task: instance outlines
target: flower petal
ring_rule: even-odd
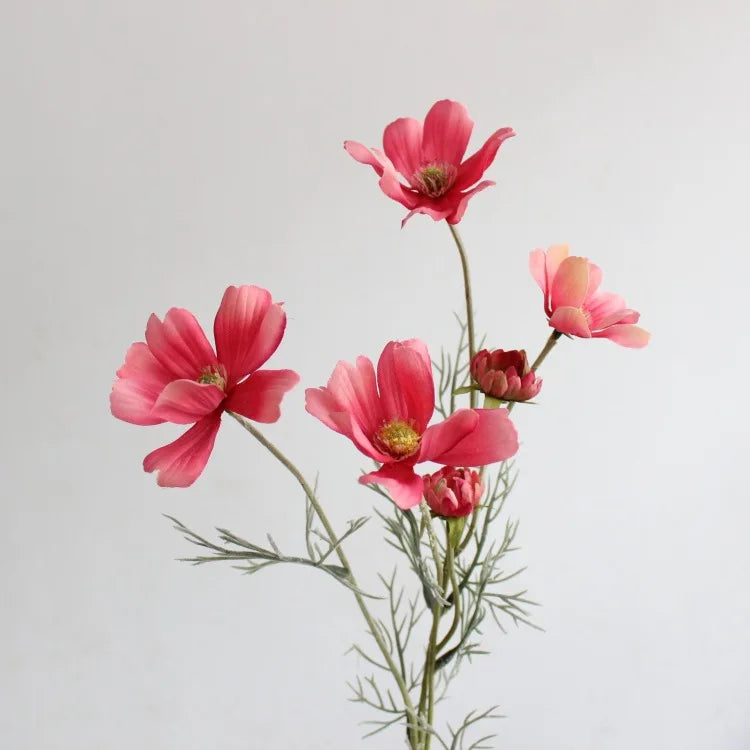
[[[399,463],[392,463],[383,465],[378,471],[360,476],[359,481],[362,485],[372,483],[381,485],[387,490],[396,505],[404,511],[419,504],[423,494],[423,479],[413,471],[412,467]]]
[[[498,150],[504,141],[516,135],[513,129],[505,127],[498,130],[492,134],[478,151],[460,165],[454,187],[460,191],[476,183],[495,159]]]
[[[341,360],[336,366],[327,384],[327,389],[333,394],[343,410],[347,411],[359,425],[363,432],[370,435],[380,426],[385,418],[378,393],[374,366],[369,358],[360,355],[354,366]]]
[[[459,194],[460,198],[453,211],[447,218],[448,223],[454,225],[460,222],[468,205],[469,200],[476,194],[487,188],[495,185],[496,183],[492,181],[483,181],[467,192]]]
[[[474,124],[468,114],[466,107],[461,103],[449,100],[441,100],[434,104],[425,117],[421,156],[423,163],[442,162],[458,167],[465,153]]]
[[[434,382],[425,344],[416,339],[399,342],[389,342],[384,349],[378,362],[377,380],[384,417],[387,420],[413,419],[420,434],[424,431],[434,411]]]
[[[113,416],[130,423],[141,425],[151,425],[161,423],[165,420],[152,416],[151,411],[158,396],[168,383],[173,380],[173,375],[156,360],[144,342],[138,342],[131,345],[126,354],[125,362],[117,372],[118,379],[113,385],[110,397],[110,406]]]
[[[225,398],[225,392],[216,385],[200,383],[192,380],[181,379],[170,382],[160,394],[156,401],[152,411],[152,417],[178,424],[192,424],[214,411]]]
[[[551,307],[553,311],[559,307],[581,307],[585,298],[589,280],[588,261],[584,258],[572,256],[564,259],[557,270],[552,280],[551,291]]]
[[[395,167],[410,184],[413,176],[420,166],[421,162],[422,135],[423,129],[422,123],[413,118],[400,118],[386,126],[383,136],[383,149],[385,154]]]
[[[393,164],[382,152],[376,149],[369,149],[361,144],[351,141],[345,141],[344,146],[347,152],[354,158],[361,163],[372,166],[376,173],[380,176],[379,185],[382,191],[389,197],[410,209],[418,203],[418,195],[402,185],[398,178],[398,174]]]
[[[636,325],[628,324],[615,324],[601,331],[595,332],[592,336],[607,338],[620,345],[631,348],[641,348],[646,346],[650,339],[650,333]]]
[[[417,214],[424,214],[429,216],[435,221],[440,221],[448,218],[455,209],[452,205],[439,209],[434,208],[432,202],[428,203],[426,202],[414,208],[405,216],[401,223],[401,227],[403,228],[410,218]]]
[[[547,251],[545,255],[545,268],[547,276],[547,288],[551,293],[552,282],[561,264],[569,255],[569,246],[565,244],[551,246]]]
[[[159,362],[177,378],[197,379],[204,367],[217,364],[216,356],[202,329],[193,315],[187,309],[173,308],[167,312],[163,322],[153,313],[148,320],[145,337],[150,351]]]
[[[431,426],[425,431],[421,441],[418,461],[432,461],[438,463],[451,463],[443,460],[443,456],[447,454],[476,428],[478,421],[476,410],[466,409],[459,409],[442,422]]]
[[[480,466],[508,459],[518,451],[518,438],[516,429],[509,417],[507,409],[499,408],[497,409],[473,409],[474,414],[479,417],[473,430],[450,449],[432,460],[448,465]]]
[[[549,320],[549,325],[560,332],[584,338],[590,338],[592,335],[587,322],[585,315],[579,308],[569,307],[560,307],[554,311]]]
[[[536,249],[529,254],[529,269],[532,276],[544,294],[546,299],[548,291],[546,268],[546,253],[541,249]]]
[[[226,367],[228,375],[228,387],[234,384],[266,362],[278,347],[286,327],[286,316],[280,304],[273,303],[270,292],[256,286],[243,285],[238,287],[231,286],[226,289],[214,321],[214,333],[219,361]]]
[[[260,370],[253,373],[231,391],[224,406],[226,410],[235,412],[257,422],[266,423],[276,422],[280,417],[280,405],[285,393],[291,390],[300,381],[300,376],[292,370]]]
[[[158,449],[147,455],[143,462],[145,472],[158,471],[157,484],[164,487],[186,487],[191,485],[203,471],[212,451],[221,418],[221,411],[217,410],[202,419],[175,441]]]
[[[305,390],[305,407],[307,412],[318,419],[331,429],[339,433],[351,438],[350,420],[349,415],[331,392],[325,387],[309,388]]]

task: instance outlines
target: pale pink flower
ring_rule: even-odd
[[[509,127],[498,129],[473,156],[463,160],[474,124],[463,104],[448,100],[441,100],[433,105],[423,123],[413,118],[400,118],[389,124],[383,133],[383,151],[368,148],[357,142],[345,141],[344,146],[348,153],[359,162],[372,166],[380,178],[379,184],[385,194],[410,210],[401,225],[416,213],[427,214],[435,220],[445,219],[451,224],[457,224],[462,218],[470,198],[478,192],[496,183],[489,181],[478,182],[492,163],[501,144],[516,133]],[[399,172],[406,182],[405,186],[399,179]]]
[[[525,350],[505,350],[499,349],[494,351],[480,350],[473,358],[470,365],[471,377],[485,394],[500,400],[522,402],[538,396],[543,380],[530,370]]]
[[[184,309],[171,308],[162,321],[153,313],[146,324],[145,341],[131,344],[110,394],[111,413],[117,418],[139,425],[152,425],[166,422],[194,425],[177,440],[150,453],[143,462],[145,472],[158,471],[157,483],[161,486],[184,487],[191,485],[202,472],[211,454],[223,411],[231,411],[258,422],[269,423],[279,420],[281,399],[300,379],[293,370],[258,370],[278,348],[285,329],[286,317],[280,304],[273,303],[269,292],[256,286],[230,286],[225,292],[214,322],[215,352],[193,314]]]
[[[380,469],[360,477],[360,484],[375,483],[384,486],[400,509],[407,509],[419,503],[423,493],[423,480],[413,469],[415,464],[426,461],[447,465],[480,466],[510,458],[518,448],[517,434],[506,409],[460,409],[443,422],[427,427],[434,411],[434,386],[430,358],[425,344],[417,339],[402,342],[389,342],[378,360],[377,377],[372,362],[364,356],[358,357],[355,365],[339,361],[326,387],[306,390],[306,410],[335,431],[348,437],[363,454],[382,464]]]
[[[445,466],[437,472],[423,476],[424,497],[432,511],[439,516],[448,517],[461,517],[469,515],[480,503],[484,488],[479,472],[466,468],[456,468],[449,466]]]
[[[603,337],[623,346],[637,348],[646,346],[650,337],[649,333],[636,325],[640,316],[637,311],[627,308],[624,298],[613,293],[598,291],[603,276],[601,269],[583,257],[569,256],[568,245],[551,246],[547,252],[538,249],[530,253],[530,272],[544,293],[545,310],[551,327],[562,333],[584,338]]]

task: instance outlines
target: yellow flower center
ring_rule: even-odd
[[[376,447],[396,459],[402,459],[412,455],[418,450],[420,442],[420,435],[408,421],[396,420],[382,426],[377,432],[375,438]]]
[[[226,386],[226,375],[225,368],[220,365],[217,366],[211,365],[203,368],[200,376],[198,377],[197,382],[203,384],[212,384],[218,386],[221,390],[225,390]]]

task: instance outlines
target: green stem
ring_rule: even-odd
[[[557,330],[553,330],[543,348],[531,366],[529,370],[536,372],[563,334]],[[512,411],[515,406],[516,402],[509,402],[507,409],[509,413]]]
[[[369,611],[362,595],[356,590],[357,584],[348,560],[341,546],[337,542],[335,533],[321,505],[312,489],[300,471],[286,456],[245,418],[232,412],[227,412],[234,418],[288,470],[301,486],[322,524],[332,543],[336,548],[336,552],[342,565],[348,572],[354,596],[373,637],[377,644],[397,684],[403,698],[408,724],[417,726],[417,713],[411,700],[407,686],[383,638],[375,621]]]
[[[551,334],[542,350],[533,363],[530,368],[533,372],[537,370],[554,347],[557,342],[562,335],[561,331],[554,330]]]
[[[458,250],[461,262],[463,274],[466,311],[468,344],[469,348],[469,361],[470,363],[476,353],[475,344],[475,337],[473,307],[470,277],[467,255],[458,231],[454,225],[447,223]],[[470,405],[472,409],[476,406],[476,393],[472,390],[470,393]],[[455,366],[458,367],[458,361]]]

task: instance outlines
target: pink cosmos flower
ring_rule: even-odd
[[[640,348],[647,345],[651,334],[635,325],[640,316],[638,312],[627,308],[624,298],[613,293],[598,291],[603,276],[601,269],[583,257],[569,256],[568,245],[551,246],[546,253],[540,249],[530,252],[530,272],[544,293],[545,309],[551,327],[562,333],[584,338],[599,337],[607,338],[620,345],[633,348]]]
[[[496,183],[489,181],[478,182],[492,163],[501,144],[516,133],[510,128],[502,128],[496,131],[474,155],[463,161],[474,124],[463,104],[448,100],[441,100],[432,106],[423,123],[413,118],[400,118],[388,125],[383,133],[383,151],[368,148],[357,142],[345,141],[344,148],[358,162],[372,166],[380,178],[379,184],[385,194],[405,206],[409,211],[401,226],[415,213],[427,214],[435,220],[445,219],[451,224],[457,224],[462,218],[470,198],[478,192]],[[398,180],[401,173],[407,185]]]
[[[423,476],[424,490],[424,496],[430,508],[435,514],[445,517],[461,517],[469,515],[480,503],[484,488],[479,472],[468,469],[445,466],[437,472]]]
[[[500,400],[522,402],[538,396],[543,380],[530,370],[525,350],[505,350],[499,349],[494,351],[482,350],[475,355],[470,364],[471,376],[485,394]]]
[[[434,411],[434,386],[430,358],[425,344],[416,339],[388,343],[380,356],[376,374],[372,362],[364,356],[358,357],[355,365],[339,361],[326,387],[306,389],[306,410],[333,430],[348,437],[363,454],[382,464],[380,469],[360,477],[360,484],[375,483],[384,486],[400,509],[407,509],[419,503],[423,493],[423,479],[414,472],[414,464],[426,461],[447,465],[480,466],[510,458],[518,448],[517,433],[505,409],[461,409],[439,424],[427,427]]]
[[[272,302],[270,292],[255,286],[229,286],[225,292],[214,322],[215,353],[194,316],[185,309],[171,308],[161,322],[153,313],[146,324],[145,341],[131,344],[110,395],[111,413],[118,418],[137,425],[152,425],[166,422],[194,425],[177,440],[150,453],[143,462],[145,472],[158,471],[157,484],[168,487],[190,486],[202,472],[211,454],[223,410],[234,412],[258,422],[270,423],[279,420],[281,399],[300,379],[293,370],[258,370],[278,348],[285,329],[286,317],[280,304]]]

